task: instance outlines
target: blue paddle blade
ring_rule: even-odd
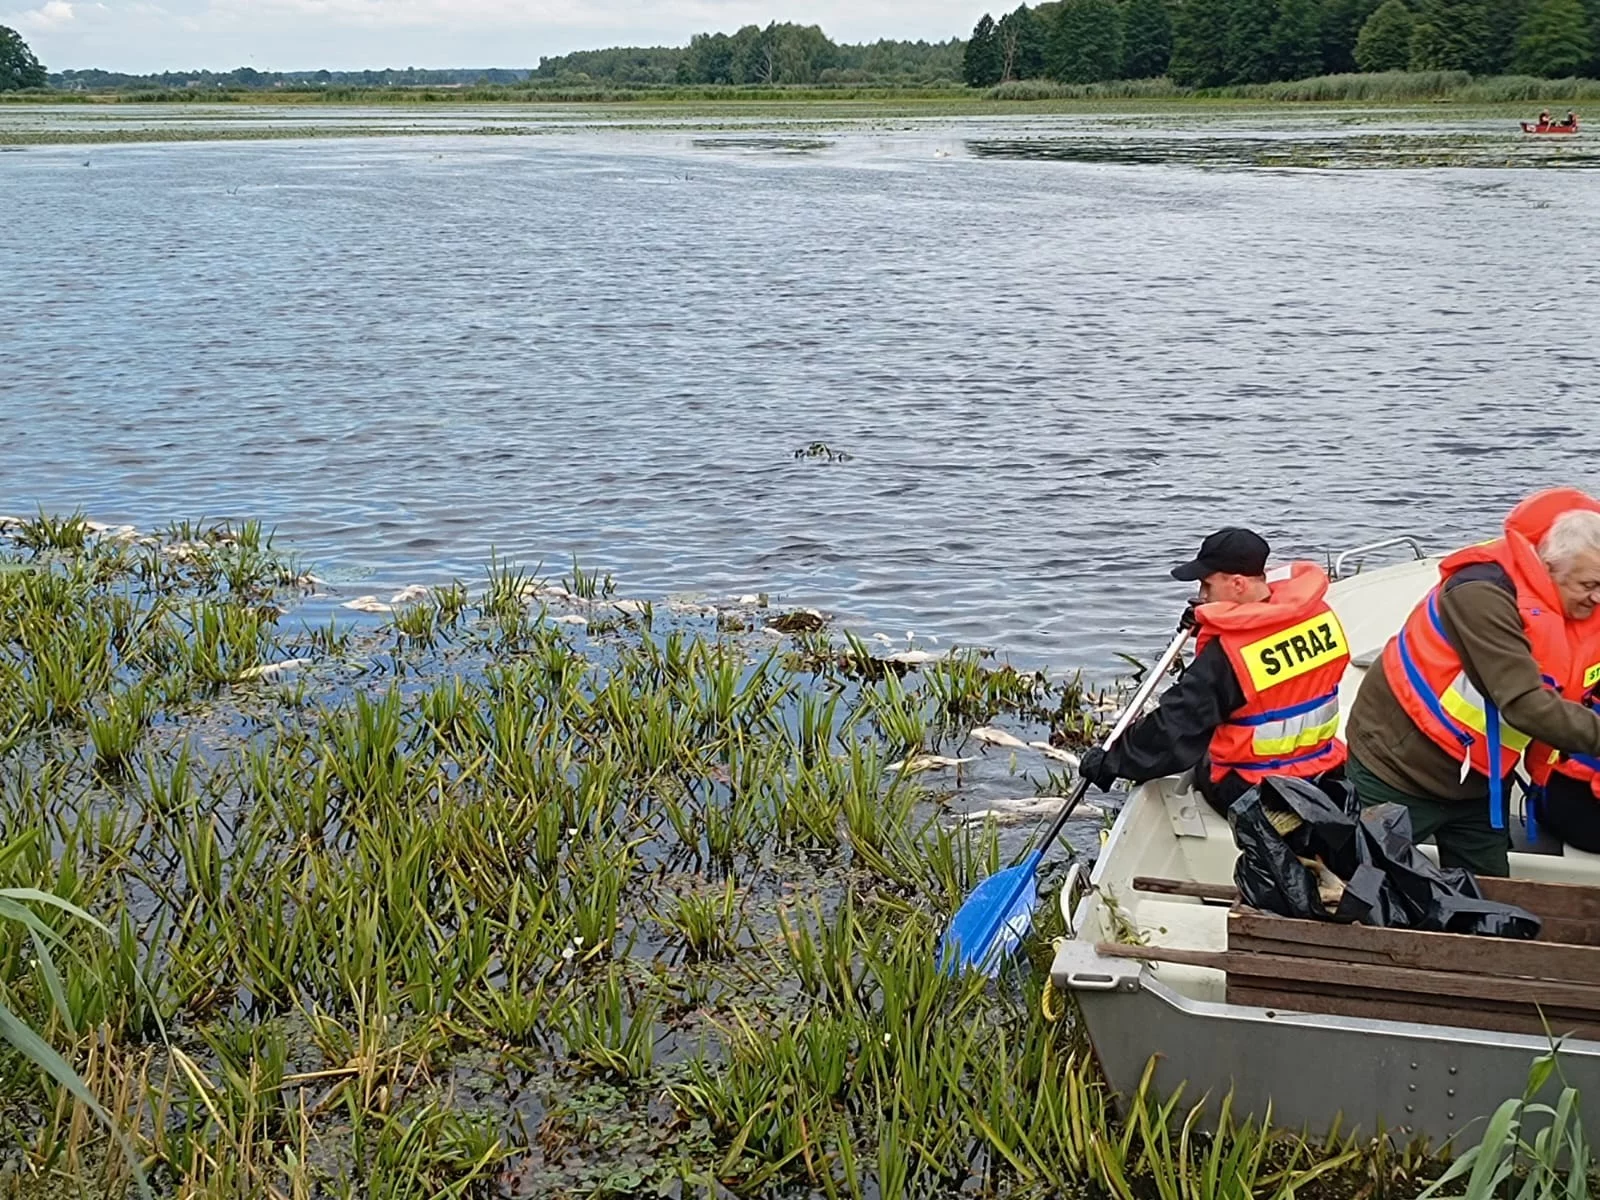
[[[1036,852],[1019,864],[997,873],[980,883],[952,919],[939,942],[939,962],[943,971],[953,975],[963,969],[977,969],[992,978],[1030,930],[1038,900],[1035,877],[1040,857]]]

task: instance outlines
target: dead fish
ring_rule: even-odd
[[[574,600],[579,598],[562,586],[537,582],[529,582],[523,584],[519,589],[519,597],[525,600],[543,598],[562,600]]]
[[[1049,758],[1065,763],[1075,769],[1081,764],[1078,756],[1053,746],[1046,742],[1031,742],[1027,745]]]
[[[103,534],[111,531],[114,527],[105,523],[90,519],[84,519],[82,523],[86,529],[93,533],[99,534]]]
[[[410,585],[393,594],[388,602],[391,606],[414,602],[422,599],[430,594],[430,588],[423,585]]]
[[[908,774],[934,769],[953,767],[977,761],[975,757],[950,757],[939,755],[918,755],[906,760],[888,765],[885,771],[901,771]]]
[[[341,607],[367,613],[383,613],[392,611],[392,606],[379,601],[375,595],[365,595],[343,603]]]
[[[922,650],[907,650],[886,657],[886,661],[908,665],[918,665],[938,660],[942,655]]]
[[[991,819],[1000,824],[1018,823],[1055,814],[1065,801],[1064,797],[1047,795],[988,801],[989,807],[970,810],[960,815],[960,822],[967,824],[978,824]],[[1073,812],[1074,818],[1104,818],[1106,810],[1092,802],[1082,801]]]
[[[312,664],[312,659],[291,658],[283,661],[264,664],[242,670],[235,678],[239,682],[271,678],[280,673]]]
[[[554,623],[563,625],[584,626],[588,624],[587,618],[576,614],[567,614],[551,618]]]
[[[1027,748],[1028,744],[1022,739],[1006,731],[993,727],[984,726],[975,728],[970,731],[970,736],[979,741],[992,745],[1010,748]]]
[[[633,615],[642,615],[648,606],[646,602],[633,599],[621,599],[613,602],[613,607],[624,614]]]
[[[742,594],[736,598],[736,603],[740,605],[762,607],[768,607],[769,597],[767,593]]]

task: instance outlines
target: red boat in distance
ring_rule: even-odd
[[[1520,123],[1522,129],[1525,133],[1542,135],[1572,135],[1578,133],[1578,125],[1575,123],[1571,125],[1561,124],[1539,124],[1525,121]]]

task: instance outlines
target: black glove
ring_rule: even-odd
[[[1079,769],[1079,776],[1097,786],[1104,792],[1110,791],[1117,777],[1115,771],[1110,769],[1107,761],[1107,751],[1100,746],[1089,748],[1081,757]]]
[[[1196,631],[1198,627],[1198,619],[1195,611],[1201,602],[1197,596],[1189,600],[1177,624],[1177,629],[1181,631]]]

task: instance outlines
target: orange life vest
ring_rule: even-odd
[[[1440,581],[1415,608],[1400,632],[1385,647],[1382,663],[1390,688],[1409,717],[1430,740],[1474,770],[1488,777],[1492,801],[1491,822],[1499,829],[1503,820],[1500,788],[1530,743],[1528,736],[1501,722],[1497,708],[1484,698],[1466,674],[1461,659],[1447,637],[1437,607],[1443,583],[1466,566],[1496,562],[1512,579],[1524,630],[1546,686],[1561,693],[1568,688],[1579,649],[1574,625],[1566,619],[1557,587],[1535,550],[1557,516],[1576,507],[1600,511],[1600,503],[1575,489],[1550,489],[1523,500],[1507,517],[1503,538],[1451,554],[1440,563]],[[1498,760],[1491,772],[1491,745]]]
[[[1565,699],[1600,711],[1600,612],[1572,627],[1577,636],[1577,647],[1567,679],[1560,691]],[[1541,794],[1552,773],[1562,774],[1589,785],[1594,795],[1600,800],[1600,758],[1563,752],[1536,740],[1526,749],[1524,762],[1535,789],[1535,800]]]
[[[1197,651],[1216,639],[1226,653],[1247,701],[1215,729],[1209,748],[1212,781],[1218,782],[1231,770],[1252,784],[1270,775],[1309,777],[1343,764],[1347,752],[1338,737],[1338,686],[1350,659],[1344,631],[1324,598],[1329,582],[1323,570],[1311,562],[1296,562],[1267,574],[1271,597],[1263,602],[1206,604],[1195,609],[1198,626]]]

